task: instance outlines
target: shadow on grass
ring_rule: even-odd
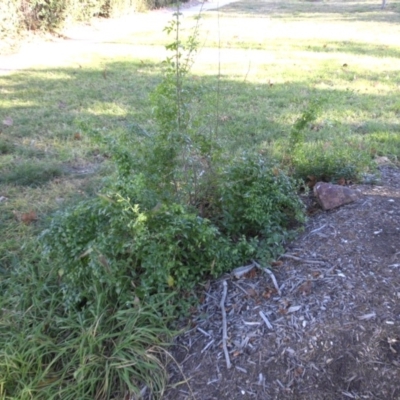
[[[393,23],[400,23],[400,2],[397,0],[388,2],[384,10],[381,9],[381,1],[377,0],[374,2],[369,1],[347,2],[304,1],[280,1],[241,0],[222,7],[218,11],[222,15],[251,16],[259,18],[261,17],[295,19],[301,18],[302,20],[323,18],[326,21],[329,14],[331,19],[342,21],[367,21]]]
[[[1,77],[0,81],[7,90],[6,101],[0,112],[0,122],[10,117],[13,122],[12,126],[3,126],[0,135],[1,144],[0,161],[1,183],[24,185],[42,184],[66,172],[65,166],[81,162],[97,162],[106,151],[98,141],[94,141],[88,132],[95,131],[99,136],[112,134],[124,131],[138,136],[137,125],[152,133],[156,128],[152,118],[152,108],[148,95],[161,79],[160,68],[151,63],[123,61],[109,63],[101,69],[77,68],[51,69],[26,72]],[[224,78],[221,82],[221,92],[218,100],[212,95],[205,101],[198,101],[199,115],[203,114],[203,125],[211,131],[218,123],[218,135],[225,152],[236,153],[248,149],[258,149],[266,143],[273,146],[275,140],[283,141],[288,135],[295,120],[304,110],[311,98],[318,97],[326,99],[322,119],[331,119],[331,123],[322,124],[318,132],[310,131],[310,140],[328,138],[346,131],[350,137],[354,135],[370,136],[375,146],[387,149],[389,144],[395,143],[392,135],[398,134],[398,95],[394,92],[383,95],[362,93],[335,88],[312,88],[315,84],[305,75],[303,80],[291,81],[275,85],[238,81]],[[215,91],[217,77],[197,77],[190,82],[207,94]],[[373,81],[384,81],[387,72],[358,74],[358,78]],[[376,115],[385,115],[389,109],[397,115],[395,120],[377,120]],[[391,152],[400,158],[400,149],[396,148]],[[353,114],[356,122],[347,120],[348,114]],[[379,134],[379,140],[372,134]],[[87,132],[81,129],[88,126]],[[361,111],[363,116],[356,117]]]
[[[157,131],[148,95],[162,79],[159,66],[145,62],[115,61],[98,68],[72,68],[33,70],[0,77],[0,84],[6,94],[0,98],[0,196],[9,199],[0,204],[0,236],[9,237],[0,250],[0,263],[10,264],[19,247],[20,229],[39,229],[39,222],[27,227],[15,221],[13,210],[24,212],[39,208],[43,215],[61,206],[54,199],[81,196],[83,191],[92,196],[102,184],[102,180],[112,169],[107,170],[108,148],[90,134],[91,130],[99,136],[112,136],[125,132],[140,140],[140,127],[151,133]],[[269,158],[280,157],[287,151],[288,136],[294,123],[314,97],[325,99],[321,117],[305,133],[308,144],[318,143],[316,156],[323,154],[324,145],[359,148],[369,154],[387,155],[400,160],[400,104],[396,91],[370,94],[360,93],[352,89],[352,81],[347,82],[350,90],[343,89],[343,77],[340,89],[335,86],[320,88],[315,84],[329,78],[329,70],[322,78],[316,75],[311,78],[306,74],[279,84],[261,83],[223,78],[220,83],[220,94],[218,104],[216,98],[217,76],[196,76],[189,82],[201,88],[208,98],[198,102],[205,132],[215,133],[215,127],[218,123],[218,138],[225,156],[232,157],[246,150],[257,151]],[[387,70],[359,76],[372,82],[385,81]],[[85,176],[82,184],[77,184],[76,175],[94,165],[100,168]],[[400,75],[393,82],[394,87],[400,85]],[[10,126],[2,124],[5,119],[14,121]],[[312,165],[314,157],[312,153],[307,162]],[[94,183],[90,193],[83,187],[90,187]]]

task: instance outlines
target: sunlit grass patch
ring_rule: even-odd
[[[382,132],[375,132],[367,135],[367,141],[375,153],[379,155],[383,155],[390,156],[397,161],[400,159],[400,134],[397,132],[380,131]]]

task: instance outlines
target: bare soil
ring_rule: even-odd
[[[204,300],[190,321],[191,329],[177,338],[173,354],[179,364],[170,363],[171,387],[164,396],[166,400],[195,399],[199,400],[226,399],[400,399],[400,170],[392,166],[381,166],[381,182],[376,185],[354,185],[363,192],[363,199],[329,212],[317,211],[309,219],[304,233],[288,246],[286,254],[278,260],[272,270],[281,292],[277,293],[269,274],[255,268],[240,279],[227,275],[209,285],[204,292]],[[222,346],[222,310],[220,305],[224,279],[229,286],[224,306],[227,316],[227,347],[232,367],[228,369]],[[260,312],[265,316],[272,326],[268,327]]]

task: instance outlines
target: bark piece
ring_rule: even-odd
[[[347,187],[342,186],[323,182],[318,182],[314,187],[314,194],[317,200],[321,206],[323,210],[330,210],[355,201],[361,198],[361,193],[357,190],[353,190]]]

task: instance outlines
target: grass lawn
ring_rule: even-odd
[[[328,174],[331,179],[358,172],[358,176],[373,169],[373,158],[378,155],[388,156],[395,164],[400,157],[400,0],[389,1],[386,8],[381,11],[379,1],[296,1],[244,0],[230,4],[217,11],[207,11],[200,20],[200,49],[192,69],[191,85],[201,87],[205,94],[196,106],[200,117],[218,127],[218,135],[225,153],[231,155],[250,149],[285,165],[289,138],[294,122],[313,104],[318,104],[321,110],[304,132],[302,149],[296,157],[292,172],[300,177]],[[53,213],[76,200],[93,196],[111,170],[107,148],[90,133],[110,135],[128,131],[135,138],[142,130],[151,131],[155,129],[149,94],[162,79],[161,61],[165,56],[164,46],[170,40],[162,30],[168,18],[158,12],[132,16],[137,23],[131,33],[96,48],[93,54],[78,54],[71,60],[49,68],[39,67],[0,76],[0,238],[0,280],[16,268],[35,268],[42,263],[37,237],[47,226]],[[184,16],[182,30],[184,36],[195,23],[194,16]],[[43,376],[35,384],[42,385],[51,378]],[[7,311],[0,311],[0,320],[7,318]],[[2,395],[2,381],[0,376],[0,400]]]

